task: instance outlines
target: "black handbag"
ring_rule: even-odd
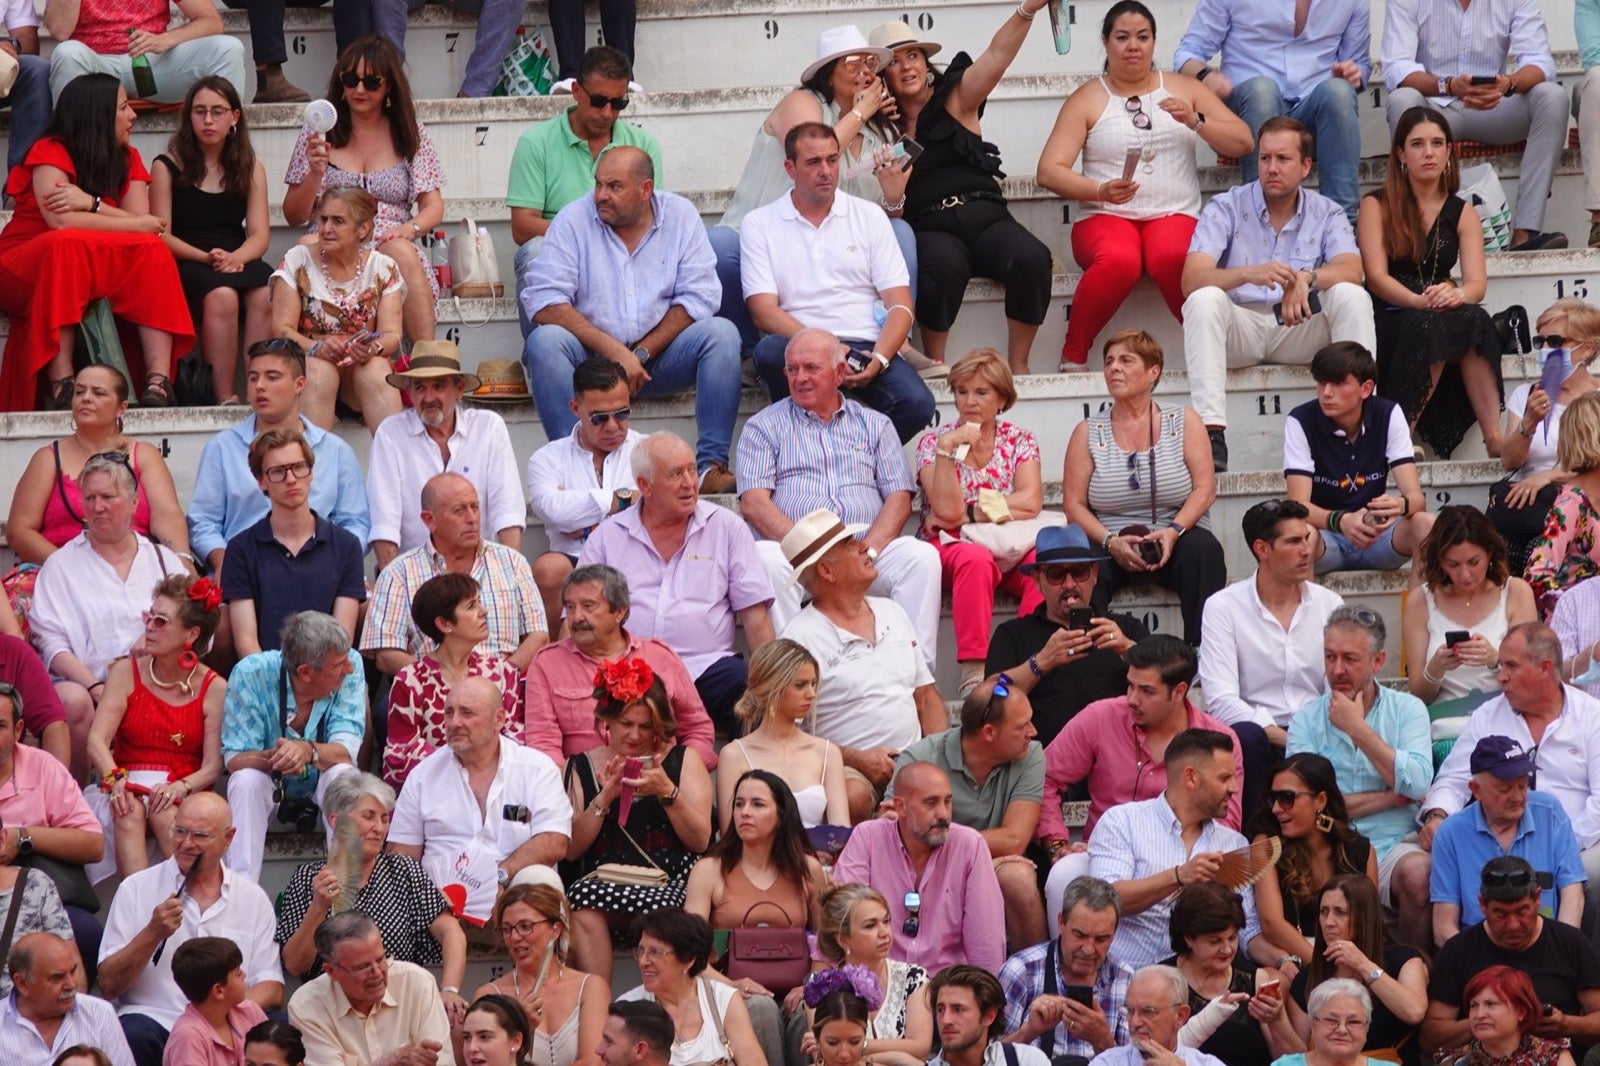
[[[196,352],[177,361],[173,386],[177,406],[192,407],[214,406],[216,402],[212,367]]]
[[[1508,540],[1515,539],[1530,541],[1539,538],[1543,533],[1549,513],[1563,486],[1558,482],[1552,482],[1544,487],[1531,502],[1519,508],[1507,505],[1506,497],[1514,483],[1508,476],[1494,483],[1489,488],[1486,516],[1491,524]]]
[[[83,866],[34,853],[29,855],[19,855],[14,861],[14,865],[36,870],[54,883],[64,905],[95,913],[100,910],[100,902]]]

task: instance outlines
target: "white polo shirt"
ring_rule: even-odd
[[[809,328],[823,328],[842,338],[865,339],[877,337],[881,329],[873,312],[882,290],[909,285],[909,273],[886,214],[880,206],[838,191],[830,211],[819,228],[799,216],[791,192],[747,214],[740,225],[741,282],[745,298],[758,294],[776,294],[780,308]]]
[[[172,976],[171,966],[176,947],[197,936],[222,937],[234,941],[242,951],[247,987],[266,981],[284,982],[275,939],[276,918],[272,902],[261,888],[224,866],[222,890],[217,902],[203,911],[192,897],[184,894],[181,926],[169,939],[160,959],[148,964],[118,1000],[118,1014],[145,1014],[169,1031],[188,1003]],[[100,964],[125,947],[147,925],[156,906],[175,895],[182,879],[175,859],[170,859],[124,878],[111,902],[99,954]]]
[[[422,847],[422,866],[446,897],[465,896],[465,915],[480,922],[488,919],[498,890],[496,866],[530,839],[546,831],[570,837],[573,810],[558,770],[549,756],[501,735],[499,764],[481,811],[471,788],[467,773],[448,746],[426,756],[405,781],[393,813],[389,836],[392,843]],[[506,817],[506,807],[521,805],[529,810],[527,822]]]
[[[934,681],[905,610],[887,598],[866,597],[875,617],[875,640],[870,642],[837,626],[813,606],[807,606],[783,629],[782,636],[800,643],[816,657],[820,665],[820,681],[810,731],[842,747],[862,749],[884,747],[900,751],[922,737],[914,691]]]

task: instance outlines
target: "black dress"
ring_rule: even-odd
[[[1469,304],[1441,312],[1396,307],[1374,295],[1379,372],[1379,394],[1395,401],[1415,427],[1416,436],[1442,457],[1449,457],[1476,421],[1459,372],[1459,361],[1470,351],[1482,356],[1492,365],[1500,394],[1499,341],[1490,314],[1481,306]],[[1445,202],[1427,236],[1421,261],[1390,260],[1389,275],[1412,292],[1420,294],[1429,286],[1449,280],[1460,252],[1457,228],[1465,202],[1452,195]],[[1430,367],[1439,362],[1447,365],[1430,398]]]
[[[1280,875],[1280,893],[1285,920],[1294,927],[1309,941],[1313,942],[1320,936],[1317,892],[1311,898],[1304,900],[1294,898],[1286,890],[1282,890],[1282,880]],[[1354,838],[1341,846],[1335,846],[1333,850],[1333,875],[1366,873],[1368,859],[1372,851],[1370,841],[1362,835],[1353,831]]]
[[[1372,1015],[1363,1051],[1374,1051],[1397,1048],[1402,1066],[1420,1066],[1420,1053],[1417,1027],[1401,1021],[1375,993],[1372,997]],[[1397,980],[1404,966],[1413,959],[1423,957],[1417,950],[1406,945],[1394,944],[1385,948],[1381,965],[1385,974]],[[1308,970],[1301,969],[1291,983],[1291,994],[1302,1010],[1306,1009],[1309,993],[1307,987],[1309,979]]]
[[[227,192],[209,192],[183,182],[177,164],[165,155],[158,155],[154,162],[167,168],[172,177],[172,235],[203,251],[219,248],[229,251],[237,250],[246,240],[247,198]],[[216,288],[230,288],[242,291],[265,287],[270,281],[272,268],[260,258],[245,263],[243,270],[237,273],[223,273],[202,262],[179,259],[176,267],[195,323],[202,322],[201,307],[204,297]]]
[[[1234,1011],[1205,1042],[1201,1044],[1198,1050],[1219,1060],[1227,1066],[1260,1066],[1275,1060],[1259,1022],[1248,1014],[1248,1002],[1241,1002]],[[1256,990],[1255,975],[1258,967],[1241,953],[1233,961],[1228,993],[1242,992],[1253,996]],[[1211,1001],[1190,987],[1189,1002],[1191,1017],[1205,1008]],[[1164,965],[1177,966],[1177,955],[1163,960]]]

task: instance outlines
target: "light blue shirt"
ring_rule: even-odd
[[[1553,887],[1541,893],[1541,908],[1548,908],[1547,917],[1556,917],[1559,889],[1586,880],[1585,870],[1570,822],[1559,802],[1549,795],[1530,790],[1526,806],[1510,848],[1504,850],[1488,826],[1479,803],[1450,815],[1439,825],[1433,840],[1429,895],[1433,902],[1453,903],[1460,907],[1459,928],[1465,929],[1484,920],[1478,897],[1482,868],[1490,860],[1507,854],[1525,858],[1536,871],[1552,874]]]
[[[1394,751],[1394,791],[1418,802],[1427,792],[1433,777],[1430,724],[1426,706],[1415,696],[1379,685],[1376,704],[1367,714],[1366,722]],[[1287,731],[1286,754],[1309,752],[1321,754],[1332,763],[1340,789],[1346,796],[1356,793],[1391,790],[1373,764],[1346,733],[1329,721],[1330,694],[1324,694],[1297,711]],[[1380,859],[1406,835],[1415,829],[1416,803],[1380,811],[1352,820],[1353,827],[1368,838]]]
[[[1364,84],[1371,76],[1369,3],[1365,0],[1317,0],[1311,6],[1303,34],[1294,36],[1294,5],[1274,0],[1199,0],[1188,28],[1177,47],[1172,67],[1177,71],[1190,59],[1205,62],[1221,51],[1221,70],[1236,84],[1257,76],[1273,79],[1285,100],[1296,101],[1309,95],[1316,86],[1332,77],[1331,68],[1335,62],[1347,60],[1357,63]]]
[[[228,679],[221,742],[224,762],[243,752],[264,750],[272,746],[280,736],[342,745],[355,763],[365,728],[367,693],[361,656],[353,649],[348,654],[352,669],[332,695],[315,701],[302,732],[281,729],[280,680],[283,654],[279,651],[260,652],[238,661]],[[293,691],[287,692],[289,718],[294,718]],[[310,770],[312,782],[317,771]]]
[[[1140,1051],[1131,1044],[1110,1048],[1091,1059],[1089,1066],[1144,1066],[1146,1061]],[[1225,1066],[1220,1060],[1195,1048],[1179,1045],[1172,1053],[1188,1066]]]
[[[211,552],[224,549],[231,539],[269,514],[270,506],[248,464],[248,449],[256,435],[256,417],[253,413],[242,422],[211,437],[202,450],[187,518],[192,550],[204,560]],[[309,500],[310,508],[357,537],[365,554],[369,543],[370,519],[363,473],[352,448],[339,437],[312,424],[301,415],[301,431],[314,452],[315,463]]]
[[[1234,187],[1211,198],[1202,211],[1188,251],[1210,255],[1220,268],[1281,262],[1296,270],[1311,270],[1325,265],[1338,255],[1360,253],[1344,209],[1331,199],[1302,186],[1299,190],[1296,210],[1280,231],[1273,231],[1260,181]],[[1245,284],[1232,289],[1227,295],[1235,304],[1274,303],[1283,299],[1282,286]]]
[[[1600,65],[1600,0],[1576,0],[1574,20],[1575,24],[1575,34],[1579,49],[1581,63],[1585,71]]]
[[[1503,73],[1509,53],[1513,70],[1532,65],[1542,71],[1547,81],[1555,81],[1557,73],[1539,0],[1473,0],[1465,12],[1456,0],[1388,0],[1381,46],[1384,82],[1391,93],[1409,75],[1422,72],[1437,76],[1471,75],[1486,76]],[[1432,96],[1428,97],[1434,107],[1464,107],[1461,98]]]
[[[682,196],[658,190],[652,194],[653,222],[631,254],[612,228],[599,218],[592,195],[567,205],[554,217],[521,297],[530,319],[549,306],[570,305],[607,335],[631,346],[656,327],[674,304],[683,308],[693,322],[714,317],[721,303],[722,288],[715,272],[716,257],[697,209]]]

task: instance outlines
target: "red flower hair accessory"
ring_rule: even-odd
[[[626,705],[643,697],[650,689],[656,677],[649,664],[641,658],[618,660],[602,664],[597,670],[594,679],[593,697],[598,701],[616,702]]]
[[[209,612],[218,609],[222,601],[222,594],[219,586],[209,578],[201,577],[191,584],[187,594],[189,600],[199,603]]]

